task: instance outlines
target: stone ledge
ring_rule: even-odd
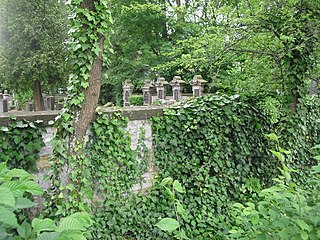
[[[12,122],[11,117],[15,116],[17,120],[26,120],[31,122],[42,121],[39,125],[40,126],[48,126],[50,121],[54,121],[59,112],[60,111],[42,111],[36,112],[14,111],[10,111],[12,112],[4,113],[0,114],[0,126],[6,126]]]
[[[135,106],[133,107],[125,107],[116,109],[115,107],[109,108],[102,108],[102,113],[107,115],[111,117],[114,113],[119,112],[125,116],[129,118],[129,120],[145,120],[149,119],[153,116],[162,115],[165,108],[168,108],[168,106]],[[49,126],[49,122],[55,120],[59,113],[59,111],[50,111],[28,112],[21,112],[15,111],[17,112],[12,112],[4,113],[0,114],[0,126],[7,126],[11,121],[11,116],[15,116],[17,120],[22,120],[24,119],[31,122],[43,121],[37,125],[44,127]]]

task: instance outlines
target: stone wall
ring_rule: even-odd
[[[120,112],[129,118],[127,129],[128,132],[131,136],[131,149],[136,150],[138,143],[141,130],[144,129],[145,135],[144,143],[148,150],[148,157],[151,159],[153,155],[151,123],[148,120],[153,116],[162,114],[164,107],[162,106],[142,106],[138,107],[128,107],[119,109],[107,108],[103,109],[104,114],[110,117],[116,112]],[[48,112],[16,112],[15,115],[18,120],[23,119],[34,122],[40,122],[39,125],[45,129],[42,135],[45,145],[40,152],[40,157],[37,163],[39,183],[44,189],[48,189],[50,184],[46,178],[48,175],[50,165],[48,161],[53,152],[53,147],[50,142],[53,137],[56,130],[51,124],[58,114],[58,111],[52,111]],[[154,171],[154,167],[151,165],[148,172],[144,174],[145,182],[142,186],[137,185],[132,188],[132,191],[137,192],[142,188],[143,189],[149,188],[152,184],[152,178]],[[4,114],[0,114],[0,126],[8,125],[12,121],[10,118],[10,114],[6,113]]]

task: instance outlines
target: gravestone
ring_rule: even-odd
[[[3,100],[3,111],[4,113],[9,111],[8,104],[8,100],[4,99]]]
[[[164,78],[161,77],[157,78],[157,80],[155,84],[156,88],[157,94],[158,99],[162,99],[165,100],[166,98],[166,87],[168,84],[168,82],[164,80],[166,79]]]
[[[33,111],[34,110],[33,103],[31,102],[27,102],[25,106],[27,112],[28,111]]]
[[[207,81],[203,79],[201,75],[195,75],[191,81],[190,80],[190,85],[191,83],[193,93],[193,97],[199,97],[203,95],[204,87],[204,86],[207,82]]]
[[[48,111],[52,111],[54,110],[55,102],[55,98],[54,96],[50,96],[48,97],[47,98],[47,109]]]
[[[0,93],[0,113],[1,113],[5,112],[3,110],[3,95],[4,94]]]
[[[5,90],[3,96],[3,112],[8,112],[9,110],[9,106],[7,105],[9,105],[8,101],[9,95],[7,90]]]
[[[124,84],[123,85],[123,106],[130,106],[130,104],[129,99],[132,94],[134,87],[134,86],[131,82],[130,80],[125,80]]]
[[[152,102],[151,89],[153,86],[150,81],[151,80],[146,80],[143,86],[142,85],[143,99],[143,104],[146,105],[150,105]]]
[[[182,94],[183,84],[185,83],[181,78],[180,76],[174,76],[173,80],[170,83],[171,87],[172,85],[173,99],[177,101],[178,101],[182,99]]]

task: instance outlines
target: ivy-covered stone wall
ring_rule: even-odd
[[[152,135],[151,124],[148,120],[154,116],[163,114],[163,107],[157,106],[150,106],[146,107],[134,107],[119,109],[105,108],[107,109],[102,108],[98,111],[110,118],[112,117],[114,113],[119,112],[129,120],[127,124],[126,131],[130,134],[131,142],[131,150],[137,150],[145,155],[144,158],[151,159],[153,154],[152,143]],[[50,167],[49,160],[53,153],[53,146],[51,142],[56,131],[55,127],[53,127],[52,123],[57,116],[59,112],[49,112],[45,113],[31,112],[27,113],[23,112],[24,113],[17,113],[14,119],[8,114],[4,114],[0,115],[0,126],[4,127],[9,125],[15,121],[23,120],[24,121],[35,123],[40,130],[43,142],[41,148],[37,150],[38,158],[36,161],[37,173],[39,179],[39,183],[44,189],[48,189],[50,187],[50,183],[46,180],[46,176]],[[138,184],[132,187],[132,191],[136,192],[142,189],[146,189],[151,187],[154,170],[153,166],[151,166],[142,176],[145,180],[142,185]]]

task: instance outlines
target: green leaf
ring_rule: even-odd
[[[279,142],[279,138],[276,134],[272,133],[270,134],[264,135],[271,140],[276,141],[274,142]]]
[[[297,218],[296,222],[299,227],[303,230],[305,230],[309,231],[310,230],[310,226],[303,221],[304,220],[298,219]]]
[[[316,156],[313,157],[313,158],[319,161],[320,161],[320,155]]]
[[[161,220],[154,226],[156,226],[162,230],[165,231],[171,232],[175,230],[179,227],[179,222],[177,220],[170,218],[165,218]]]
[[[35,232],[38,234],[44,231],[54,231],[56,228],[56,226],[53,220],[49,219],[50,218],[42,219],[34,218],[32,222],[32,226]]]
[[[304,231],[301,231],[300,235],[302,239],[303,240],[308,240],[309,238],[308,234]]]
[[[45,233],[40,233],[42,234],[38,235],[36,240],[52,240],[61,239],[59,238],[60,234],[61,233],[55,232],[43,232]]]
[[[281,162],[284,162],[285,158],[286,157],[282,156],[284,155],[279,152],[273,150],[269,150],[272,154],[276,156]]]
[[[164,178],[161,182],[160,185],[162,186],[171,185],[173,181],[174,180],[170,177],[166,177],[168,178]]]
[[[187,214],[183,206],[180,202],[177,202],[177,210],[178,214],[180,214],[185,221],[189,221],[188,220]]]
[[[3,176],[7,171],[7,166],[6,162],[1,162],[0,165],[0,176]]]
[[[0,206],[0,222],[1,222],[10,226],[18,228],[17,227],[19,226],[15,215],[13,212],[2,206]]]
[[[175,190],[180,193],[184,193],[184,191],[180,182],[176,180],[174,180],[173,185],[174,190]]]
[[[13,181],[8,181],[10,182],[6,182],[2,184],[2,187],[5,187],[9,189],[13,192],[16,197],[18,196],[22,196],[25,191],[26,187],[23,184],[23,182]]]
[[[35,206],[36,204],[30,200],[26,198],[22,197],[18,197],[16,201],[16,208],[21,209],[30,208]]]
[[[25,239],[29,239],[31,235],[32,229],[31,230],[31,226],[28,222],[24,221],[17,229],[19,236]]]
[[[62,219],[61,220],[59,226],[56,230],[58,232],[68,231],[73,230],[86,231],[85,224],[77,219],[71,216],[70,216]]]
[[[40,185],[33,181],[28,181],[23,183],[23,184],[26,188],[26,191],[31,193],[35,195],[39,195],[43,194],[44,191],[43,190],[40,186]]]
[[[22,169],[15,169],[17,168],[10,170],[6,173],[5,177],[7,180],[11,180],[14,177],[22,178],[27,177],[31,176],[30,175],[29,173]]]
[[[4,187],[0,187],[0,203],[1,205],[5,205],[10,207],[14,207],[15,205],[15,200],[14,193],[8,188]]]

